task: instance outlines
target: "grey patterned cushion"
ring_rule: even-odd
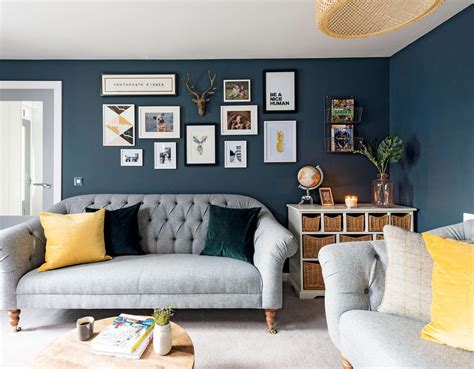
[[[401,228],[390,226],[384,226],[384,237],[386,244],[388,258],[385,282],[385,290],[381,305],[379,306],[378,311],[380,312],[402,316],[428,322],[431,317],[431,286],[433,262],[426,248],[421,234],[407,231]]]

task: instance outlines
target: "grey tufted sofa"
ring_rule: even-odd
[[[328,245],[321,249],[319,255],[326,289],[325,296],[326,314],[330,338],[341,352],[344,368],[387,368],[473,368],[474,353],[438,344],[419,338],[421,330],[427,322],[376,312],[383,298],[387,255],[384,241],[372,241]],[[441,228],[429,232],[453,239],[474,241],[474,220]]]
[[[257,308],[266,310],[267,323],[272,331],[276,312],[282,305],[282,270],[285,260],[296,252],[297,244],[292,234],[277,222],[267,208],[259,202],[249,197],[236,195],[84,195],[62,200],[49,211],[62,214],[83,212],[86,207],[103,208],[113,210],[142,202],[138,216],[141,248],[147,253],[142,256],[119,256],[110,261],[73,266],[41,273],[36,270],[44,261],[45,237],[38,218],[0,232],[0,308],[10,310],[10,324],[17,329],[20,308],[88,308],[152,308],[169,305],[179,308]],[[203,249],[208,226],[208,212],[209,204],[235,208],[261,207],[255,238],[254,265],[229,258],[202,256],[198,255]]]

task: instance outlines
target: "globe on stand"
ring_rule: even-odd
[[[324,178],[323,172],[319,166],[312,166],[308,165],[301,168],[299,171],[297,176],[299,184],[299,188],[306,190],[306,195],[303,195],[299,204],[303,204],[307,201],[309,201],[310,205],[313,205],[313,199],[310,193],[310,191],[315,189],[319,187],[322,183]]]

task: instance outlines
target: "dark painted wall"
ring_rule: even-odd
[[[332,187],[336,201],[342,201],[345,193],[358,193],[362,201],[369,201],[370,183],[377,173],[364,158],[349,154],[328,154],[324,152],[323,101],[325,95],[355,95],[365,112],[359,133],[369,137],[384,137],[389,131],[389,63],[387,58],[373,59],[269,60],[121,61],[0,61],[0,80],[63,80],[63,197],[87,193],[237,193],[253,196],[267,205],[282,223],[286,223],[286,204],[298,201],[303,192],[297,188],[296,173],[301,166],[308,163],[321,165],[326,175],[324,185]],[[181,105],[181,138],[178,145],[178,170],[153,170],[153,140],[138,139],[135,147],[144,149],[144,168],[120,167],[119,147],[102,147],[102,106],[106,103],[134,103],[137,111],[139,105]],[[220,107],[223,103],[222,79],[252,78],[252,104],[259,104],[259,136],[218,136],[218,166],[184,166],[184,125],[191,123],[220,123]],[[150,73],[155,72],[177,72],[179,78],[178,97],[100,97],[100,77],[102,73]],[[298,81],[297,98],[298,112],[294,114],[262,114],[262,73],[264,69],[285,69],[296,69]],[[298,149],[298,162],[289,164],[263,164],[263,120],[297,119]],[[183,88],[181,78],[189,71],[200,87],[207,87],[207,69],[217,72],[219,90],[208,107],[208,114],[202,118],[197,115],[196,108]],[[248,169],[223,169],[223,150],[224,140],[244,139],[248,141]],[[84,176],[84,187],[73,187],[73,176]]]
[[[418,219],[418,230],[422,231],[462,221],[462,212],[474,212],[474,37],[474,5],[465,10],[395,55],[390,60],[390,125],[391,133],[399,135],[404,139],[407,145],[407,154],[405,160],[401,163],[393,165],[391,171],[401,203],[419,208]]]

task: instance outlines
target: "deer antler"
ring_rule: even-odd
[[[198,99],[200,98],[199,94],[195,91],[194,86],[189,84],[190,80],[190,77],[188,72],[187,77],[187,78],[185,81],[183,78],[184,82],[184,83],[188,91],[190,96],[195,96],[197,100]]]
[[[215,84],[216,74],[213,75],[215,76],[211,76],[211,74],[210,70],[208,70],[208,74],[210,82],[210,84],[209,88],[204,91],[201,96],[201,98],[206,98],[206,101],[210,101],[209,96],[215,94],[216,87]]]

